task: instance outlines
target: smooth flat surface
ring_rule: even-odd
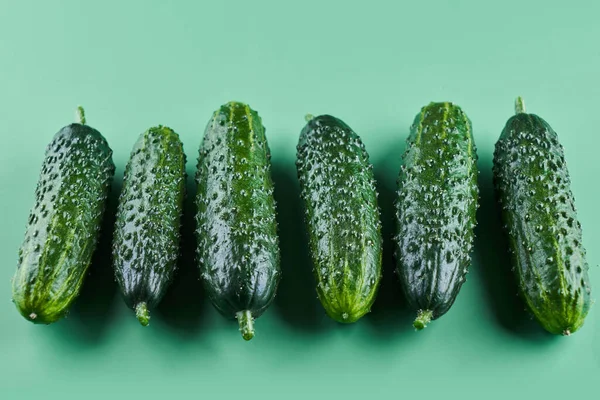
[[[371,398],[404,399],[426,397],[513,399],[532,396],[549,399],[595,398],[600,388],[600,308],[593,307],[582,330],[569,338],[548,336],[527,316],[513,286],[493,199],[491,168],[493,147],[518,95],[523,95],[529,110],[543,116],[556,129],[564,146],[588,255],[593,293],[600,294],[600,217],[598,210],[600,95],[599,4],[595,2],[502,1],[368,2],[282,1],[93,1],[0,1],[0,194],[0,398],[120,399],[127,395],[156,400],[174,394],[199,398]],[[72,121],[77,104],[85,105],[89,124],[104,133],[114,151],[119,186],[129,151],[140,132],[155,124],[166,124],[181,134],[188,157],[188,172],[192,176],[202,132],[213,111],[228,100],[247,101],[263,118],[272,150],[282,245],[283,278],[275,304],[256,322],[257,336],[248,344],[241,339],[235,322],[222,319],[202,293],[193,261],[192,216],[188,212],[182,272],[148,327],[143,329],[123,303],[112,280],[109,240],[105,235],[82,294],[68,318],[52,326],[35,326],[22,319],[10,301],[10,284],[46,145],[58,129]],[[422,105],[442,99],[458,103],[472,119],[479,152],[481,205],[472,270],[452,311],[420,333],[411,328],[413,313],[406,309],[393,270],[390,241],[395,182],[409,126]],[[317,302],[304,238],[294,161],[297,138],[308,114],[330,113],[344,120],[362,136],[376,169],[386,241],[383,285],[372,313],[351,327],[330,322]]]

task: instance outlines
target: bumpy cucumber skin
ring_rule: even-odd
[[[116,279],[120,286],[127,305],[135,310],[141,307],[154,307],[159,303],[171,282],[177,267],[177,261],[179,254],[180,229],[185,193],[185,156],[179,136],[170,128],[159,126],[152,128],[140,135],[132,150],[130,158],[125,170],[123,186],[119,201],[113,243],[113,259]],[[149,316],[145,313],[139,316],[143,325],[147,324]]]
[[[248,310],[251,315],[250,320],[259,317],[273,301],[280,278],[280,264],[279,241],[277,233],[276,211],[271,174],[270,151],[262,122],[258,114],[246,104],[230,101],[214,113],[206,128],[199,155],[196,178],[198,187],[196,196],[198,252],[201,277],[205,288],[214,306],[226,317],[237,317]],[[245,339],[252,338],[243,332]]]
[[[112,152],[103,136],[96,130],[88,126],[75,123],[62,128],[55,136],[47,148],[35,194],[36,202],[31,211],[24,241],[19,253],[18,267],[12,283],[13,300],[18,310],[26,319],[35,323],[50,324],[64,316],[80,290],[96,246],[108,195],[114,173]]]
[[[412,307],[420,311],[414,327],[421,329],[428,321],[419,321],[424,312],[432,319],[438,318],[446,313],[452,306],[466,277],[470,263],[470,253],[473,247],[478,194],[477,179],[477,158],[471,123],[465,113],[458,106],[448,102],[425,105],[415,119],[408,140],[398,181],[399,188],[395,207],[397,224],[396,249],[397,270],[405,295]]]
[[[590,306],[590,286],[585,251],[582,245],[581,225],[578,221],[563,149],[558,140],[558,136],[545,120],[534,114],[519,113],[509,119],[496,145],[494,156],[494,177],[497,197],[501,207],[501,213],[512,256],[512,262],[522,296],[529,309],[542,326],[550,333],[568,335],[581,328]]]
[[[317,294],[327,314],[334,320],[344,323],[355,322],[369,311],[376,297],[382,273],[382,241],[380,215],[377,203],[377,196],[373,172],[366,149],[357,134],[342,121],[329,115],[322,115],[310,120],[301,132],[297,152],[297,168],[302,197],[305,207],[305,219],[308,231],[310,251],[313,263]]]

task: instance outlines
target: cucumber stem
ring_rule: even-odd
[[[563,331],[563,336],[570,336],[571,334],[570,330],[568,329],[567,329]]]
[[[314,120],[314,115],[313,115],[309,113],[310,114],[306,114],[305,117],[305,121],[308,122],[312,120],[313,118]]]
[[[417,314],[417,317],[414,322],[413,325],[417,330],[421,330],[424,329],[431,320],[433,316],[433,312],[430,310],[419,310]]]
[[[142,325],[144,326],[148,326],[150,319],[149,311],[146,302],[142,302],[140,303],[139,303],[135,306],[135,310],[137,318]]]
[[[80,124],[85,125],[86,123],[85,113],[83,108],[82,106],[78,106],[77,109],[77,120]]]
[[[522,97],[520,96],[519,95],[516,99],[515,104],[515,112],[516,114],[525,113],[526,111],[524,101]]]
[[[248,310],[244,310],[236,313],[236,317],[238,321],[241,333],[243,338],[247,341],[251,340],[254,336],[254,320],[250,311]]]

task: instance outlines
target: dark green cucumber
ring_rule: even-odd
[[[92,258],[96,245],[114,170],[112,152],[103,136],[97,130],[85,125],[83,110],[79,108],[80,122],[66,126],[57,133],[48,147],[35,194],[36,202],[30,214],[24,241],[19,253],[18,267],[12,283],[13,300],[19,312],[27,319],[35,323],[49,324],[63,317],[79,292]]]
[[[180,228],[185,192],[185,156],[179,136],[170,128],[159,126],[150,129],[141,135],[135,144],[125,171],[123,187],[118,207],[113,246],[113,254],[115,274],[128,306],[134,309],[141,324],[145,326],[149,323],[149,309],[159,303],[171,282],[176,269],[179,252]]]
[[[521,293],[529,309],[542,326],[550,333],[568,335],[581,328],[590,306],[590,284],[588,276],[588,267],[582,242],[581,226],[577,219],[573,195],[570,189],[570,179],[563,152],[556,133],[545,120],[536,115],[525,113],[522,98],[517,99],[516,114],[509,119],[496,145],[494,156],[494,178],[504,226],[508,237],[513,266]]]
[[[253,320],[261,315],[273,301],[280,277],[280,258],[275,205],[271,175],[270,151],[260,116],[246,104],[230,101],[214,113],[206,128],[198,160],[197,183],[197,220],[198,254],[201,276],[206,290],[213,304],[224,316],[237,318],[243,338],[249,341],[254,335]]]
[[[405,294],[411,306],[417,310],[417,317],[414,323],[415,328],[422,329],[432,320],[444,315],[453,304],[466,277],[470,263],[470,255],[473,245],[478,194],[477,181],[476,149],[473,138],[471,122],[461,108],[449,102],[429,103],[421,109],[412,126],[398,180],[399,188],[396,204],[396,218],[397,224],[396,249],[397,271]]]
[[[344,323],[355,322],[369,311],[375,299],[381,276],[382,248],[381,225],[373,172],[366,149],[357,134],[341,120],[328,115],[311,118],[302,131],[297,149],[297,171],[305,208],[310,250],[313,263],[317,294],[327,314],[334,320]]]

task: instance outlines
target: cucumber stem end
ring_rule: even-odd
[[[520,96],[518,96],[515,101],[515,112],[516,114],[525,113],[526,111],[524,101],[522,97]]]
[[[236,317],[238,321],[241,334],[243,338],[247,341],[251,340],[254,336],[254,318],[249,310],[244,310],[236,313]]]
[[[417,314],[417,318],[415,320],[413,324],[416,330],[421,330],[427,327],[427,325],[431,320],[433,316],[433,312],[430,310],[419,310]]]
[[[85,125],[86,123],[85,112],[82,106],[78,106],[77,109],[77,120],[80,124]]]
[[[148,308],[146,303],[144,302],[140,302],[142,303],[138,303],[135,307],[136,316],[142,326],[147,326],[149,325],[150,317]]]

